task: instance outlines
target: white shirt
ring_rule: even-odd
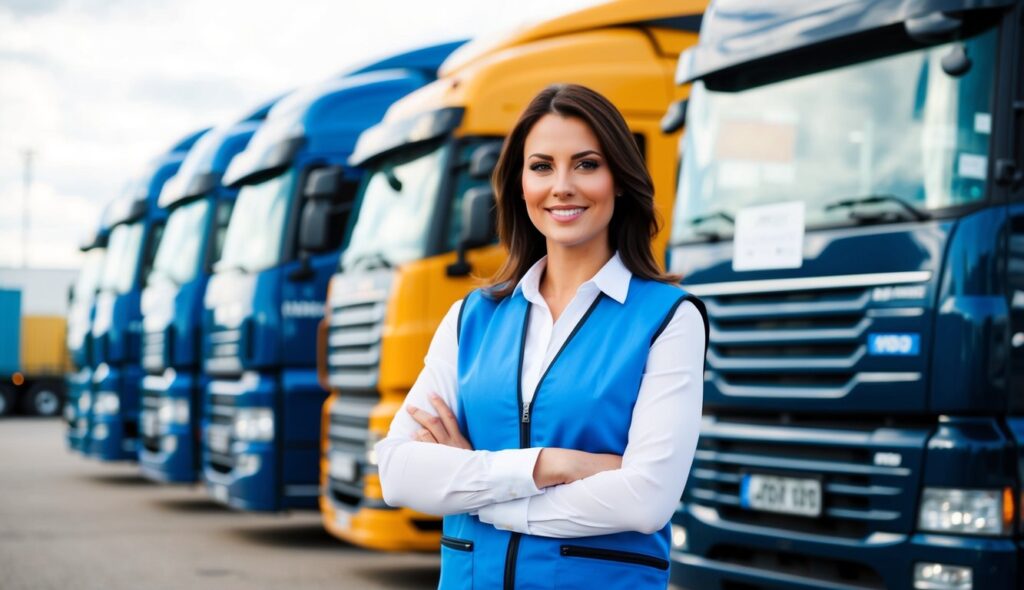
[[[622,467],[567,484],[537,489],[532,474],[541,448],[473,451],[412,440],[413,435],[421,428],[404,409],[409,404],[436,415],[428,396],[435,392],[454,410],[457,406],[458,316],[462,301],[453,304],[434,335],[422,371],[392,423],[388,436],[376,445],[381,483],[386,503],[438,515],[469,512],[500,529],[550,537],[571,538],[631,531],[654,533],[669,521],[679,502],[693,458],[700,427],[703,386],[704,324],[699,311],[688,301],[680,305],[667,326],[651,346],[631,422]],[[625,301],[632,275],[616,253],[592,279],[582,284],[556,323],[538,289],[547,258],[539,260],[516,286],[531,305],[523,355],[522,392],[524,403],[532,399],[542,373],[600,292],[621,303]]]

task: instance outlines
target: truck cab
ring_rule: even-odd
[[[83,395],[86,399],[88,430],[83,450],[87,455],[106,461],[135,460],[137,456],[139,387],[143,375],[140,363],[141,335],[141,292],[150,270],[167,213],[157,206],[158,197],[166,181],[176,173],[186,153],[206,130],[189,135],[153,161],[142,175],[130,184],[124,196],[109,205],[105,219],[111,228],[95,306],[95,314],[90,330],[92,360],[95,364],[91,392]]]
[[[346,164],[359,133],[380,120],[390,103],[434,79],[437,66],[458,44],[443,44],[388,58],[326,82],[294,91],[277,102],[244,151],[230,162],[223,183],[240,191],[227,228],[223,250],[205,294],[203,365],[209,380],[204,395],[202,468],[204,481],[214,499],[236,508],[260,512],[317,507],[320,410],[326,394],[317,381],[315,346],[327,285],[345,238],[362,172]]]
[[[87,429],[86,413],[79,411],[82,395],[91,391],[93,366],[91,359],[91,344],[89,340],[95,300],[98,290],[109,233],[109,229],[101,221],[93,235],[78,247],[83,254],[83,264],[69,296],[69,307],[67,317],[66,343],[71,370],[66,376],[64,416],[68,426],[66,438],[68,449],[81,452],[82,442]]]
[[[1024,78],[1021,74],[1024,4],[1010,0],[977,3],[968,1],[779,3],[721,0],[713,3],[701,29],[700,43],[680,58],[676,81],[691,85],[668,265],[707,306],[711,327],[704,394],[704,419],[698,448],[674,530],[673,581],[685,588],[926,588],[931,590],[1024,587],[1021,564],[1021,479],[1024,400],[1024,246]]]
[[[609,3],[571,13],[497,38],[475,41],[457,52],[443,65],[439,80],[392,106],[382,123],[361,135],[351,162],[368,170],[359,195],[360,213],[331,285],[321,340],[321,376],[332,394],[324,406],[321,508],[326,529],[346,542],[381,550],[438,550],[441,532],[440,518],[384,504],[373,445],[385,435],[394,416],[417,377],[434,331],[450,306],[496,271],[504,256],[493,232],[491,174],[505,137],[526,105],[540,90],[554,83],[575,82],[605,94],[622,112],[641,146],[654,179],[656,208],[663,219],[670,215],[677,167],[676,136],[664,136],[659,127],[660,115],[686,92],[674,87],[672,73],[680,50],[695,43],[704,2],[630,1]],[[668,237],[663,231],[654,241],[660,257]]]
[[[195,482],[199,475],[201,393],[205,386],[205,377],[201,369],[201,333],[204,293],[214,265],[219,258],[237,190],[223,186],[222,176],[232,158],[243,150],[270,110],[272,101],[242,119],[213,129],[199,140],[188,153],[177,174],[164,185],[158,204],[167,211],[167,222],[141,300],[143,319],[141,364],[145,373],[141,393],[139,464],[144,477],[160,482]]]

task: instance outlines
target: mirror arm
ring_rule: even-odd
[[[464,243],[460,243],[457,249],[457,257],[455,262],[446,267],[446,274],[450,277],[464,277],[469,275],[472,269],[472,268],[467,259],[467,251],[468,249]]]
[[[308,252],[304,250],[300,252],[298,259],[300,265],[289,274],[288,278],[293,281],[298,282],[303,282],[311,280],[315,277],[315,273],[310,262],[310,256]]]

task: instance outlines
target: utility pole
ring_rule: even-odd
[[[32,163],[36,152],[30,148],[22,149],[24,177],[22,208],[22,226],[21,230],[22,244],[22,267],[27,269],[28,265],[29,241],[30,215],[30,197],[32,181]]]

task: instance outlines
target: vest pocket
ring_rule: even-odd
[[[559,552],[563,558],[557,568],[555,589],[564,590],[589,590],[599,586],[604,590],[643,590],[668,588],[669,562],[663,559],[639,553],[617,550],[571,545],[562,545]]]
[[[473,542],[448,536],[441,536],[441,565],[439,590],[456,590],[471,589],[473,585]]]

